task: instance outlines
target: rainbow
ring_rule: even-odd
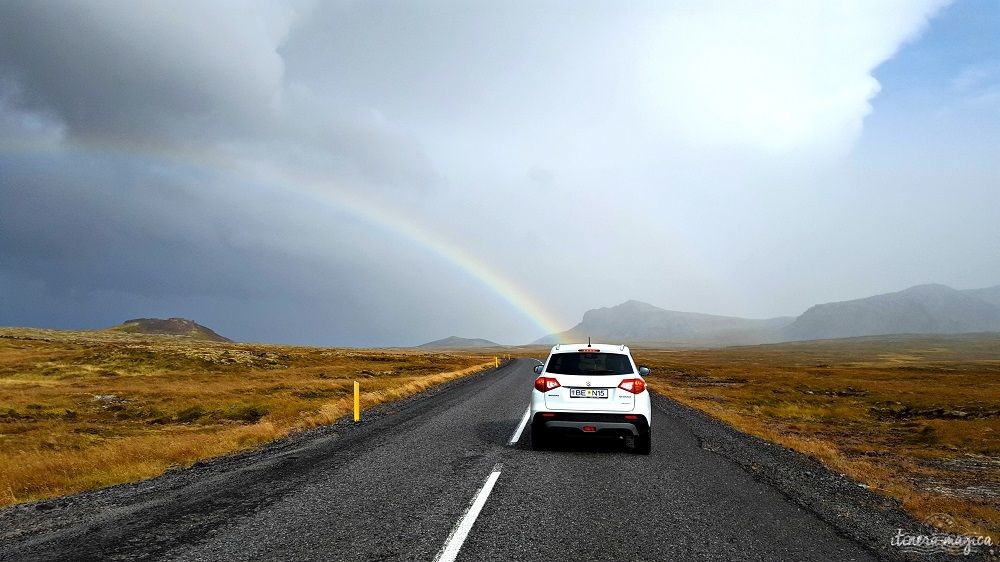
[[[276,190],[290,190],[330,209],[345,213],[381,230],[403,239],[421,248],[477,281],[480,285],[496,295],[538,328],[543,335],[561,332],[563,323],[532,295],[486,261],[463,248],[455,242],[389,206],[321,178],[311,178],[300,174],[293,176],[287,172],[262,167],[256,162],[242,162],[219,153],[204,150],[184,151],[143,143],[127,143],[102,140],[83,143],[44,143],[6,142],[0,146],[2,152],[39,152],[72,151],[87,154],[126,154],[137,155],[163,163],[177,164],[212,171],[219,171],[247,178],[252,186],[264,185]]]
[[[442,259],[474,279],[484,287],[502,299],[542,331],[544,335],[561,332],[561,322],[530,294],[508,277],[482,259],[463,248],[453,241],[417,222],[387,205],[377,203],[354,192],[333,192],[327,183],[304,181],[286,182],[283,187],[296,186],[298,193],[303,193],[335,210],[342,211],[420,247]]]

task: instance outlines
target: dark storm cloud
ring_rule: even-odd
[[[402,343],[399,328],[370,314],[376,290],[406,298],[412,294],[386,286],[387,270],[355,246],[333,244],[318,251],[302,251],[300,241],[312,238],[302,206],[289,205],[279,191],[254,192],[252,175],[215,170],[242,161],[324,178],[336,189],[340,184],[359,190],[422,190],[440,181],[417,141],[370,108],[319,99],[305,86],[286,84],[279,48],[295,17],[294,3],[226,3],[8,2],[0,5],[0,142],[12,148],[0,155],[0,254],[4,279],[0,323],[73,325],[117,323],[124,316],[214,309],[204,303],[229,302],[215,320],[239,337],[317,342]],[[331,313],[288,325],[275,320],[252,330],[233,328],[234,308],[285,310],[284,315]],[[327,236],[357,237],[355,223],[332,227]],[[358,326],[344,320],[368,314],[371,320]]]
[[[368,108],[318,98],[304,86],[285,83],[284,62],[278,51],[296,16],[293,10],[282,3],[121,2],[9,2],[0,4],[0,70],[8,109],[56,117],[66,128],[70,141],[145,145],[161,151],[176,145],[204,150],[219,142],[272,159],[289,159],[296,164],[388,186],[427,185],[439,180],[416,140]]]
[[[260,276],[259,263],[271,257],[231,242],[227,233],[233,228],[226,216],[207,206],[195,190],[196,177],[156,177],[127,162],[61,155],[37,157],[27,162],[4,159],[0,178],[5,204],[0,210],[1,233],[0,246],[7,268],[42,279],[53,292],[99,290],[168,295],[197,294],[258,294],[268,282]]]
[[[407,331],[421,324],[418,318],[435,318],[434,305],[419,298],[422,288],[412,281],[400,285],[393,274],[399,267],[418,268],[375,242],[360,245],[366,226],[351,222],[351,216],[312,216],[301,229],[288,223],[290,218],[301,219],[310,214],[292,203],[271,200],[240,203],[240,185],[227,185],[228,178],[174,169],[165,177],[149,164],[124,156],[60,153],[15,159],[0,158],[0,253],[4,267],[0,273],[0,323],[85,328],[116,324],[127,317],[155,315],[187,315],[203,320],[239,339],[353,344],[415,343]],[[310,245],[308,240],[318,233],[307,225],[323,219],[344,222],[333,229],[329,243]],[[405,324],[393,320],[401,314],[415,318]],[[382,312],[374,313],[371,302],[378,302]],[[313,251],[317,245],[325,246],[321,254]]]
[[[91,2],[5,2],[0,5],[0,64],[16,79],[19,89],[16,99],[23,108],[50,111],[60,116],[75,134],[193,133],[217,135],[229,129],[252,127],[268,116],[265,109],[279,101],[284,64],[275,49],[288,24],[281,21],[280,14],[257,10],[240,10],[238,4]]]

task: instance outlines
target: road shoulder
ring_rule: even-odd
[[[447,402],[460,394],[453,391],[494,376],[512,367],[508,364],[446,382],[397,401],[384,403],[363,411],[363,424],[357,425],[348,415],[333,424],[302,430],[255,448],[196,462],[193,466],[174,469],[154,478],[102,488],[78,494],[18,504],[0,510],[0,560],[24,546],[57,541],[62,534],[85,532],[85,522],[99,526],[105,525],[119,517],[128,520],[139,513],[156,509],[158,505],[218,488],[229,488],[228,481],[248,472],[265,469],[274,472],[276,479],[293,480],[292,468],[312,456],[319,458],[330,454],[331,448],[341,450],[361,444],[370,436],[411,418],[416,413]],[[282,487],[276,483],[273,495],[260,501],[275,501]]]
[[[895,499],[875,493],[848,477],[830,470],[814,459],[790,449],[741,432],[710,416],[673,400],[661,394],[653,394],[653,406],[693,433],[702,448],[717,454],[741,467],[757,479],[776,489],[790,501],[812,512],[843,536],[861,545],[882,559],[907,560],[890,542],[898,529],[916,533],[931,533],[930,527],[913,519]],[[955,559],[946,557],[922,556],[921,560]],[[961,557],[966,561],[977,558]]]

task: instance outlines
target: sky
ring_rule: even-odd
[[[0,2],[0,324],[74,329],[107,327],[135,317],[187,317],[237,340],[351,346],[412,345],[455,334],[517,345],[574,325],[586,310],[636,299],[669,309],[761,318],[799,314],[813,304],[868,296],[931,282],[966,288],[1000,285],[1000,3],[990,0],[897,0],[740,2],[736,0],[604,2],[581,0],[535,2],[423,1],[68,1]]]

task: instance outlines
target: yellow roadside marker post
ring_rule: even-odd
[[[354,381],[354,419],[355,423],[360,422],[360,389],[358,381]]]
[[[495,367],[498,368],[499,366],[499,361],[498,357],[495,356]]]

